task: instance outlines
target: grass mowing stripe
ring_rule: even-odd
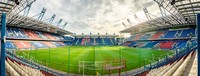
[[[68,47],[50,48],[50,66],[48,65],[49,55],[49,49],[38,49],[37,51],[33,50],[34,51],[18,51],[15,53],[21,56],[25,56],[28,60],[28,58],[27,54],[31,53],[29,54],[36,60],[41,60],[39,61],[43,63],[38,63],[44,65],[45,65],[54,69],[60,70],[66,72],[68,72],[68,69],[70,69],[70,72],[73,73],[79,73],[78,70],[78,61],[90,61],[94,60],[94,46],[66,46]],[[106,59],[114,60],[115,59],[119,59],[121,53],[121,55],[124,60],[125,58],[127,62],[126,66],[128,67],[123,71],[134,69],[140,66],[143,66],[144,59],[150,60],[154,59],[152,57],[153,53],[155,57],[155,60],[159,58],[160,57],[162,57],[168,53],[172,54],[172,52],[168,51],[160,51],[152,49],[148,49],[140,48],[141,49],[136,48],[132,48],[120,46],[95,46],[95,61],[102,61]],[[68,68],[68,48],[70,48],[70,68]],[[85,69],[86,74],[94,74],[94,71],[92,70]],[[109,73],[106,71],[101,71],[97,70],[102,74],[104,74]],[[139,64],[139,52],[140,54],[140,60],[141,62]],[[112,73],[116,73],[118,71],[112,71]],[[25,53],[26,55],[22,54]],[[121,47],[121,52],[120,50]],[[102,65],[97,65],[100,66]],[[149,61],[148,63],[150,63]]]

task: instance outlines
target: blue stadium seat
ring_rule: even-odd
[[[191,35],[195,35],[195,29],[191,28],[193,29],[187,29],[183,30],[180,36],[181,37],[190,37]]]
[[[112,43],[110,39],[111,38],[104,38],[105,44],[106,45],[112,45]]]
[[[148,40],[148,38],[152,35],[150,34],[145,34],[139,39],[142,40]]]
[[[135,42],[131,42],[128,46],[131,47],[136,45],[134,44],[138,44]]]
[[[181,40],[180,42],[179,40],[174,48],[176,49],[185,48],[187,43],[187,41],[185,40]]]
[[[143,48],[154,48],[157,43],[158,43],[160,42],[152,41],[154,42],[150,42],[144,45]]]
[[[94,43],[94,38],[90,38],[90,45],[93,45]]]
[[[136,35],[130,35],[132,36],[128,38],[127,41],[133,41],[133,40],[135,36]]]
[[[16,48],[10,41],[6,41],[6,48],[9,49],[15,49]]]
[[[83,39],[84,38],[79,38],[79,40],[77,44],[77,45],[81,45],[81,43]]]
[[[13,38],[14,36],[14,35],[11,29],[8,27],[7,30],[6,37]]]
[[[11,29],[13,33],[15,38],[29,38],[20,30],[22,29],[16,28],[9,28]]]
[[[30,42],[37,48],[46,48],[49,47],[40,42]]]
[[[173,30],[171,31],[167,31],[165,35],[164,34],[163,38],[175,38],[176,36],[177,30]]]

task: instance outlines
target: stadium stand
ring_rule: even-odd
[[[153,39],[158,39],[165,33],[163,32],[158,32],[154,34],[150,37],[151,41]]]
[[[121,45],[126,46],[130,44],[132,42],[126,42]]]
[[[9,41],[7,41],[6,44],[6,48],[9,49],[15,49],[15,48],[14,44]]]
[[[179,49],[186,46],[187,42],[186,40],[180,40],[182,41],[177,41],[177,44],[174,46],[177,46],[173,48],[178,49]]]
[[[134,47],[136,44],[136,42],[131,42],[131,43],[127,45],[130,47]]]
[[[195,35],[195,29],[193,28],[187,28],[183,29],[173,30],[159,31],[154,33],[156,34],[147,34],[133,35],[128,38],[125,43],[121,44],[124,46],[128,46],[130,41],[134,41],[138,44],[137,45],[140,43],[141,44],[141,43],[137,41],[142,41],[145,43],[143,43],[144,45],[140,45],[141,47],[146,48],[152,48],[150,47],[154,48],[153,47],[157,48],[162,49],[179,49],[186,46],[186,45],[188,41],[186,38],[186,40],[183,38],[188,37],[196,36]],[[175,40],[171,40],[167,41],[167,39],[177,39]],[[160,40],[158,41],[155,40]],[[155,46],[156,44],[156,47]]]
[[[139,40],[141,37],[141,35],[137,35],[132,39],[135,40]]]
[[[27,34],[28,35],[30,39],[39,39],[37,40],[41,39],[34,31],[28,30],[24,30],[25,34]]]
[[[170,31],[166,31],[166,33],[163,38],[175,38],[176,34],[177,34],[177,30],[174,30]]]
[[[183,57],[179,60],[177,60],[174,62],[170,64],[165,65],[161,67],[154,69],[153,69],[145,76],[162,76],[160,75],[165,76],[186,76],[188,75],[184,75],[184,71],[187,70],[186,67],[189,66],[189,62],[193,60],[194,59],[196,59],[196,54],[197,56],[196,52],[194,56],[193,53],[195,52],[190,53],[190,54]],[[198,74],[196,73],[188,73],[189,75],[190,76],[190,75],[195,76]],[[194,64],[196,63],[195,60],[191,63]],[[193,67],[192,69],[189,71],[193,71]],[[198,65],[194,66],[195,67]]]
[[[148,38],[152,35],[150,34],[145,34],[139,39],[142,40],[148,40]]]
[[[149,42],[144,45],[143,48],[154,48],[157,43],[158,45],[158,42],[154,41],[150,42]]]
[[[178,37],[191,37],[195,35],[195,29],[193,28],[189,28],[191,29],[186,29],[182,30],[181,35]]]
[[[41,42],[44,44],[48,46],[49,47],[56,47],[56,45],[55,45],[51,42]]]
[[[9,71],[8,69],[9,74],[13,75],[13,76],[17,75],[15,76],[46,76],[43,74],[42,73],[40,70],[34,69],[30,67],[28,67],[19,63],[18,63],[14,61],[9,60],[11,59],[7,59],[6,63],[6,67],[9,67]]]
[[[73,40],[73,44],[76,45],[101,45],[99,46],[106,45],[115,45],[115,41],[116,42],[114,38],[108,38],[110,37],[105,38],[107,37],[103,38],[105,37],[99,37],[95,38],[89,37],[91,38],[85,37],[87,38],[81,37],[83,38],[76,38]]]
[[[18,50],[23,49],[30,49],[31,47],[35,47],[29,43],[31,42],[27,42],[21,41],[19,42],[17,41],[12,42],[15,44]]]
[[[176,43],[172,41],[167,41],[169,42],[162,42],[158,45],[160,45],[160,49],[172,49],[174,44]]]

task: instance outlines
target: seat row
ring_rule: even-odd
[[[115,39],[113,38],[75,38],[73,42],[74,45],[114,45],[115,43]]]
[[[183,57],[179,60],[178,60],[171,64],[168,64],[164,66],[154,69],[150,70],[150,72],[146,75],[149,76],[182,76],[185,70],[186,70],[186,66],[188,66],[189,61],[193,59],[191,59],[192,57],[192,53],[191,53],[187,56]],[[196,64],[194,60],[192,68],[189,73],[190,73],[189,76],[197,76],[197,70],[194,68],[198,65],[194,65]],[[195,58],[196,60],[196,57]]]
[[[18,63],[14,61],[12,61],[8,59],[6,61],[6,66],[8,73],[12,76],[45,76],[40,70],[29,67],[26,66]]]
[[[153,33],[152,32],[145,34],[139,34],[133,35],[126,40],[126,41],[130,41],[145,40],[154,40],[161,39],[176,38],[180,38],[191,37],[196,36],[195,30],[197,29],[193,28],[188,28],[190,29],[186,29],[172,30],[164,31],[160,31]]]
[[[46,48],[51,47],[52,48],[62,46],[66,46],[66,44],[62,42],[40,42],[32,41],[34,42],[20,41],[21,42],[17,41],[7,41],[6,44],[6,48],[9,49],[19,49],[17,50],[23,49],[27,49],[42,48]]]
[[[8,27],[7,30],[6,36],[9,38],[20,38],[31,39],[44,40],[42,39],[47,40],[64,40],[69,38],[65,38],[61,36],[53,34],[42,32],[25,29],[15,28]]]

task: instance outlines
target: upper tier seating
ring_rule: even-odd
[[[139,39],[142,40],[148,40],[148,38],[152,35],[150,34],[145,34]]]
[[[14,38],[14,35],[11,29],[8,27],[7,30],[6,37],[10,38]],[[1,31],[0,30],[0,32],[1,32]]]
[[[36,32],[40,38],[48,40],[49,38],[45,36],[44,36],[42,32]]]
[[[140,39],[142,35],[136,35],[133,40],[139,40]]]
[[[154,34],[149,38],[152,39],[158,39],[165,33],[163,32],[158,32]]]
[[[161,42],[160,44],[160,48],[163,49],[172,49],[175,42],[171,41],[167,41],[169,42]]]
[[[132,41],[134,39],[135,35],[130,35],[132,36],[128,38],[127,41]]]
[[[53,34],[49,34],[51,35],[57,40],[66,40],[61,36],[60,36]]]
[[[55,37],[48,33],[43,33],[43,35],[52,40],[56,40],[56,38]]]
[[[22,30],[18,28],[13,28],[13,31],[16,37],[23,38],[28,38],[28,35],[27,37],[23,31],[22,33]]]
[[[173,30],[171,31],[167,31],[163,38],[175,38],[176,36],[177,30]]]
[[[35,39],[41,39],[38,35],[37,33],[36,35],[36,32],[29,30],[24,30],[25,34],[26,34],[30,37],[28,38]]]
[[[178,37],[190,37],[195,35],[195,29],[186,29],[182,31],[180,36]]]

